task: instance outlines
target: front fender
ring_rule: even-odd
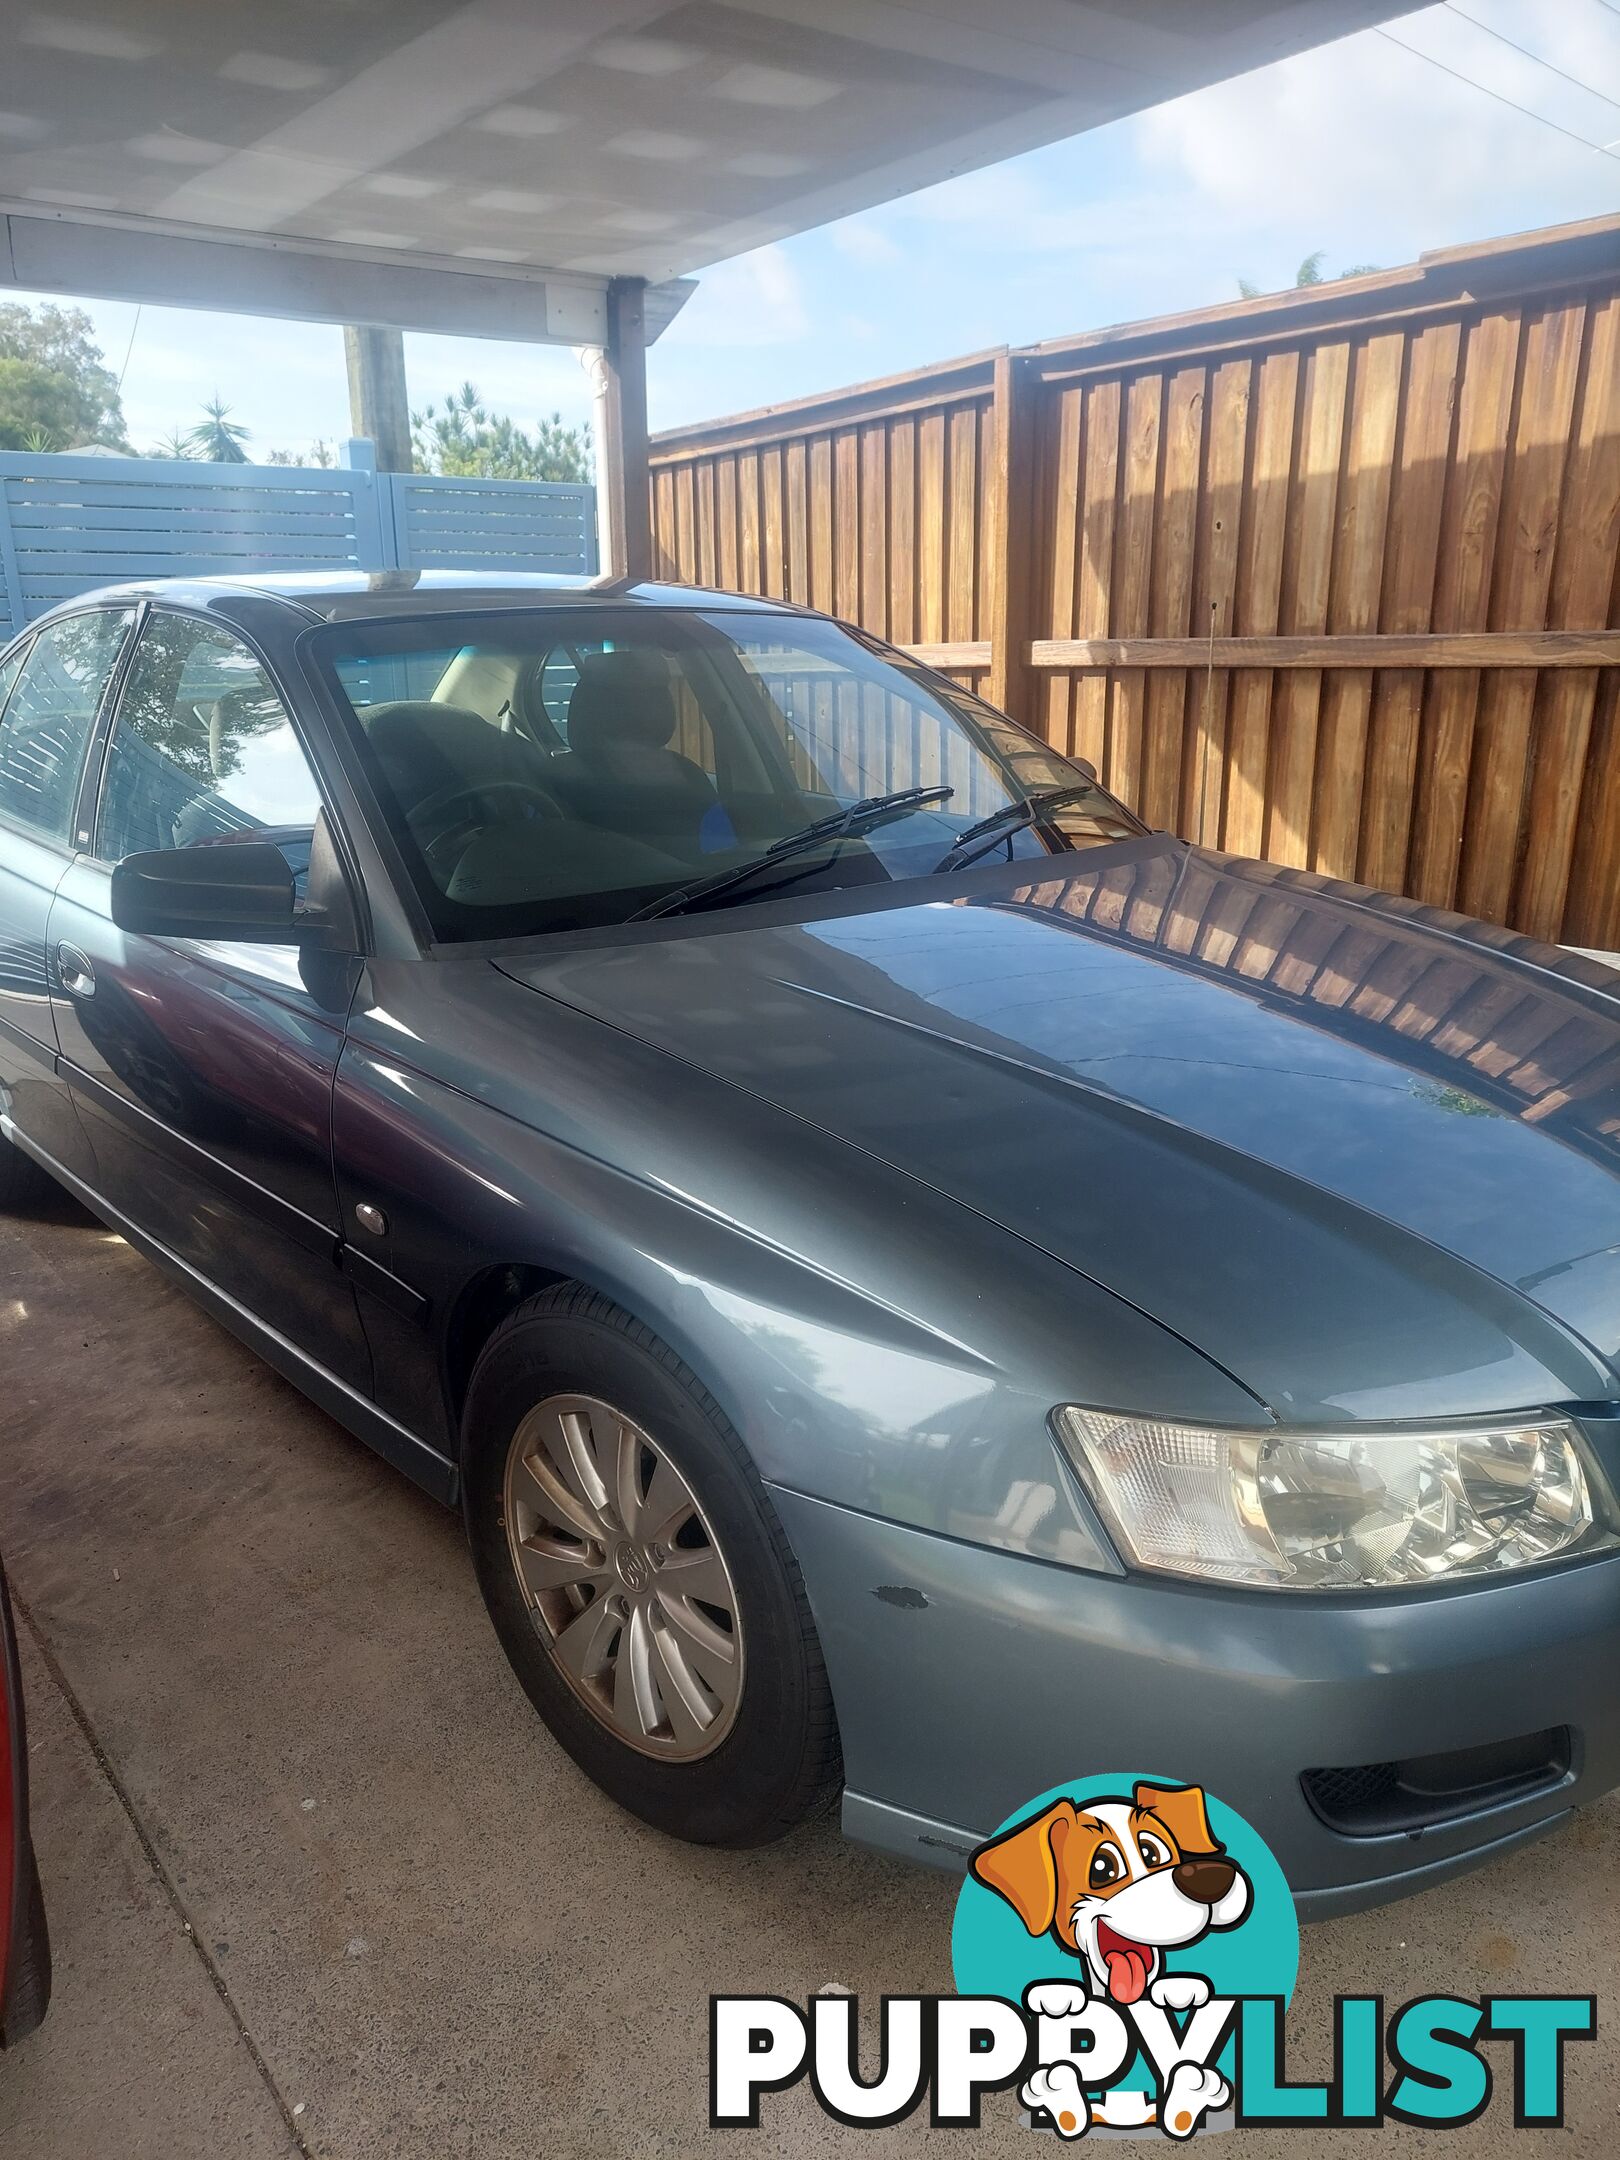
[[[934,1191],[710,1077],[673,1065],[657,1099],[657,1144],[649,1144],[646,1076],[632,1105],[622,1101],[604,1029],[594,1137],[614,1162],[354,1040],[344,1049],[333,1117],[346,1220],[360,1199],[384,1210],[387,1234],[365,1241],[371,1257],[427,1299],[426,1326],[362,1291],[384,1407],[422,1430],[425,1401],[435,1404],[438,1443],[455,1452],[442,1363],[445,1321],[466,1284],[488,1269],[516,1266],[590,1284],[653,1329],[710,1389],[770,1483],[916,1527],[1110,1572],[1118,1563],[1047,1429],[1055,1402],[1153,1403],[1163,1414],[1230,1422],[1254,1415],[1254,1399],[1201,1355],[1114,1296]]]

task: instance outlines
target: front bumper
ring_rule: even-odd
[[[1197,1782],[1239,1811],[1270,1844],[1307,1919],[1369,1906],[1424,1888],[1554,1828],[1572,1809],[1620,1784],[1620,1554],[1446,1593],[1339,1600],[1097,1576],[929,1534],[773,1487],[772,1496],[803,1572],[833,1687],[846,1767],[845,1827],[851,1835],[933,1864],[962,1869],[972,1847],[1033,1796],[1077,1777],[1109,1772]],[[1305,1800],[1303,1772],[1485,1747],[1552,1726],[1570,1728],[1569,1769],[1531,1794],[1458,1812],[1415,1831],[1349,1836],[1329,1828]]]

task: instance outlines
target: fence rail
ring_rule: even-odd
[[[163,576],[263,575],[317,568],[350,568],[365,571],[436,568],[593,572],[598,564],[594,490],[583,485],[380,474],[360,464],[332,469],[210,465],[194,462],[0,452],[0,645],[18,628],[60,600],[105,584]]]
[[[988,695],[1064,750],[1086,757],[1150,821],[1233,851],[1372,884],[1554,939],[1620,947],[1620,218],[1427,256],[1400,271],[960,362],[654,439],[651,489],[657,565],[667,574],[825,607],[901,644]]]

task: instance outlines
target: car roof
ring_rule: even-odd
[[[311,618],[335,621],[429,613],[614,605],[666,609],[720,608],[753,612],[812,613],[787,602],[677,585],[526,572],[427,570],[363,571],[335,568],[275,574],[138,580],[76,595],[65,607],[131,599],[166,600],[192,609],[229,611],[231,603],[247,598],[277,600]]]

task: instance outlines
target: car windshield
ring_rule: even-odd
[[[734,907],[785,895],[922,877],[950,865],[953,847],[981,863],[1130,838],[1143,828],[1083,772],[969,694],[822,618],[746,611],[597,607],[343,625],[316,638],[317,660],[349,709],[372,781],[438,937],[460,940],[599,926],[671,908]],[[807,837],[805,828],[852,813],[847,828]],[[916,802],[879,801],[912,790]],[[1006,811],[1006,825],[975,831]],[[1019,816],[1033,796],[1039,815]]]

